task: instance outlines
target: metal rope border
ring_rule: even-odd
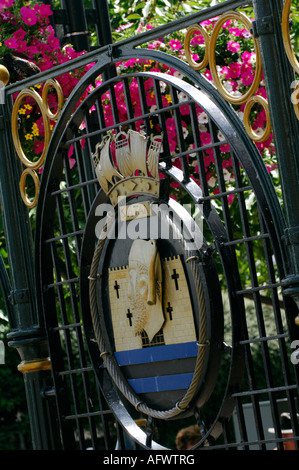
[[[210,345],[207,339],[207,321],[204,294],[199,272],[196,268],[196,261],[192,258],[189,264],[191,270],[194,276],[199,304],[199,326],[198,351],[195,368],[192,380],[187,391],[181,401],[177,403],[175,407],[165,411],[161,411],[150,408],[146,404],[142,402],[128,384],[126,380],[123,376],[112,352],[106,351],[106,344],[101,324],[101,318],[97,308],[96,289],[98,278],[98,267],[103,248],[113,221],[114,219],[108,215],[107,220],[96,246],[91,265],[89,280],[89,292],[91,315],[93,325],[96,339],[100,350],[100,355],[111,377],[115,384],[121,392],[134,407],[138,411],[157,419],[171,419],[186,411],[195,395],[203,369],[206,350]],[[168,217],[168,220],[173,230],[178,232],[176,227]]]

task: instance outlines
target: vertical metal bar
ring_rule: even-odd
[[[97,22],[96,29],[98,38],[99,46],[103,46],[105,45],[112,44],[112,33],[110,19],[109,9],[107,0],[93,0],[93,6],[97,12]]]
[[[0,189],[6,240],[11,278],[11,290],[10,294],[11,310],[11,331],[8,335],[9,345],[17,349],[22,361],[19,368],[24,375],[25,390],[28,402],[28,411],[32,434],[33,448],[41,450],[49,450],[56,440],[54,447],[58,448],[57,439],[54,435],[55,431],[54,418],[51,424],[53,413],[49,413],[47,401],[43,398],[41,387],[45,387],[51,378],[49,372],[50,364],[48,360],[49,352],[42,320],[39,315],[39,307],[36,300],[33,255],[33,245],[28,213],[22,201],[18,191],[20,174],[20,167],[17,160],[10,150],[12,146],[9,137],[8,127],[10,122],[8,111],[9,107],[7,103],[0,106]]]
[[[93,6],[96,10],[97,14],[97,20],[96,29],[98,40],[99,46],[112,45],[113,40],[112,39],[112,34],[110,17],[108,4],[108,0],[93,0]],[[103,81],[113,77],[117,75],[115,66],[111,65],[103,75]]]
[[[271,120],[273,129],[282,187],[287,225],[285,237],[288,248],[288,275],[284,282],[285,294],[294,297],[299,308],[299,212],[296,204],[299,199],[299,126],[291,99],[291,84],[294,80],[295,75],[290,65],[286,54],[283,40],[281,24],[283,4],[283,0],[252,0],[256,19],[254,31],[259,38],[264,74],[267,87]],[[295,335],[294,324],[289,324]],[[268,28],[261,27],[268,22]]]
[[[67,13],[68,23],[66,34],[65,37],[70,38],[70,41],[78,52],[83,51],[89,51],[90,47],[88,34],[88,30],[84,4],[83,0],[61,0],[62,8],[66,9]]]

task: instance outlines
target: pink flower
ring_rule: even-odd
[[[230,69],[226,66],[224,66],[221,71],[224,75],[224,76],[227,80],[231,78]]]
[[[170,40],[169,44],[172,49],[177,50],[181,49],[182,47],[182,45],[180,41],[174,40]]]
[[[241,73],[241,64],[238,63],[234,63],[230,65],[230,74],[231,78],[235,79],[240,77]]]
[[[207,132],[203,132],[201,135],[201,139],[202,145],[209,145],[211,142],[211,134]]]
[[[266,99],[267,99],[267,93],[265,88],[261,87],[257,90],[257,95],[259,95]]]
[[[10,8],[13,4],[16,1],[14,0],[0,0],[0,9],[1,11],[6,8]]]
[[[45,20],[47,21],[49,16],[53,14],[50,5],[48,5],[41,3],[43,4],[36,4],[34,5],[34,9],[37,15],[37,17],[41,20],[39,21]]]
[[[241,77],[241,81],[245,86],[249,86],[253,83],[255,75],[249,72],[244,72]]]
[[[36,12],[32,9],[25,6],[23,7],[20,10],[22,18],[25,24],[30,25],[35,25],[37,21]]]
[[[13,36],[17,38],[16,39],[22,40],[26,36],[26,32],[21,28],[19,29],[16,31],[15,31],[13,35],[15,35]]]
[[[232,22],[232,20],[228,20],[228,21],[224,23],[222,27],[223,29],[227,29],[231,26]]]
[[[39,54],[39,50],[38,46],[32,45],[30,47],[29,45],[28,51],[31,56],[33,56]]]
[[[26,41],[18,41],[18,45],[16,49],[17,52],[25,53],[26,52],[28,48],[27,43]]]
[[[240,49],[240,44],[232,40],[228,42],[227,50],[228,49],[230,51],[234,53],[237,53]]]
[[[4,41],[4,44],[11,49],[16,49],[18,46],[18,40],[14,37],[10,38],[9,39]]]
[[[209,81],[213,81],[213,78],[210,70],[206,69],[205,73],[204,71],[204,75]]]
[[[238,28],[232,27],[233,28],[229,28],[229,32],[234,36],[238,37],[242,35],[242,31]]]
[[[250,30],[249,32],[246,28],[242,29],[241,32],[242,37],[244,37],[246,39],[250,38],[251,36]]]
[[[198,34],[194,35],[191,40],[191,45],[200,45],[205,43],[204,37],[199,32]]]
[[[247,51],[245,51],[242,55],[241,57],[244,62],[249,62],[251,59],[252,55],[253,54]]]

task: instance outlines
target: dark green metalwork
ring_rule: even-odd
[[[299,267],[299,241],[297,235],[299,227],[299,214],[295,202],[299,197],[299,169],[298,162],[299,140],[299,125],[293,110],[293,105],[291,99],[291,83],[295,80],[295,76],[284,51],[281,25],[283,2],[279,0],[274,0],[267,2],[262,2],[255,0],[253,4],[256,18],[256,23],[261,24],[266,18],[271,26],[267,32],[257,30],[262,55],[263,67],[269,97],[271,118],[274,133],[284,199],[284,207],[287,223],[284,235],[284,239],[288,252],[287,259],[289,263],[287,270],[288,276],[284,281],[285,293],[293,297],[299,307],[299,281],[298,277]],[[294,332],[293,340],[298,337],[297,328],[294,328],[294,321],[291,320],[291,327]]]

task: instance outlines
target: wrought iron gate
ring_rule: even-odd
[[[3,294],[9,297],[11,330],[9,343],[19,350],[22,361],[19,368],[24,374],[34,446],[41,449],[92,449],[137,448],[153,449],[172,448],[168,436],[181,427],[195,422],[200,425],[202,437],[195,449],[249,449],[255,446],[263,450],[272,445],[281,450],[290,439],[282,435],[281,412],[289,412],[294,435],[292,439],[298,449],[298,362],[294,345],[298,339],[298,213],[294,204],[299,189],[296,177],[298,145],[296,109],[290,99],[290,86],[295,77],[289,59],[297,72],[295,60],[288,45],[289,8],[292,3],[273,0],[248,2],[229,0],[209,9],[116,44],[108,44],[71,62],[6,88],[6,104],[2,106],[1,153],[1,199],[5,221],[11,278],[1,269]],[[127,395],[122,399],[99,352],[94,329],[89,295],[90,271],[96,240],[95,226],[102,220],[96,209],[108,200],[96,177],[92,157],[98,143],[106,136],[130,130],[147,133],[163,132],[163,146],[159,166],[163,184],[162,199],[174,198],[201,209],[206,246],[204,264],[216,266],[217,278],[210,276],[209,297],[214,300],[220,294],[220,302],[209,304],[218,313],[208,326],[210,348],[217,352],[217,361],[201,386],[200,398],[190,413],[182,413],[181,419],[144,413]],[[216,52],[218,32],[226,21],[238,21],[252,35],[257,57],[255,77],[245,96],[236,97],[224,88],[217,74]],[[49,144],[39,161],[33,163],[24,156],[18,135],[17,116],[24,99],[29,97],[38,104],[45,126],[45,139]],[[53,90],[60,98],[60,89],[55,79],[72,68],[76,69],[93,63],[55,117],[48,108],[46,92],[42,102],[32,90],[34,84],[47,82],[46,91]],[[284,199],[284,212],[269,173],[254,142],[266,140],[273,129]],[[186,37],[186,61],[145,46],[155,40],[189,27]],[[259,137],[250,126],[250,111],[258,100],[269,118],[264,134]],[[189,50],[191,35],[198,30],[203,35],[207,52],[202,64],[194,63]],[[136,58],[147,65],[151,61],[166,72],[121,72],[120,64]],[[263,67],[269,101],[255,98]],[[218,16],[211,39],[199,23]],[[250,3],[256,16],[252,24],[241,11]],[[269,436],[263,409],[268,404],[273,434]],[[245,127],[233,107],[245,103]],[[214,80],[213,84],[198,71],[208,65]],[[206,169],[208,159],[214,163],[213,187]],[[57,122],[52,135],[48,131],[49,117]],[[26,179],[31,176],[35,185],[28,190]],[[248,406],[252,411],[252,420],[247,419]],[[34,220],[30,211],[37,204]],[[43,166],[40,186],[38,171]],[[14,145],[21,162],[14,157]]]

